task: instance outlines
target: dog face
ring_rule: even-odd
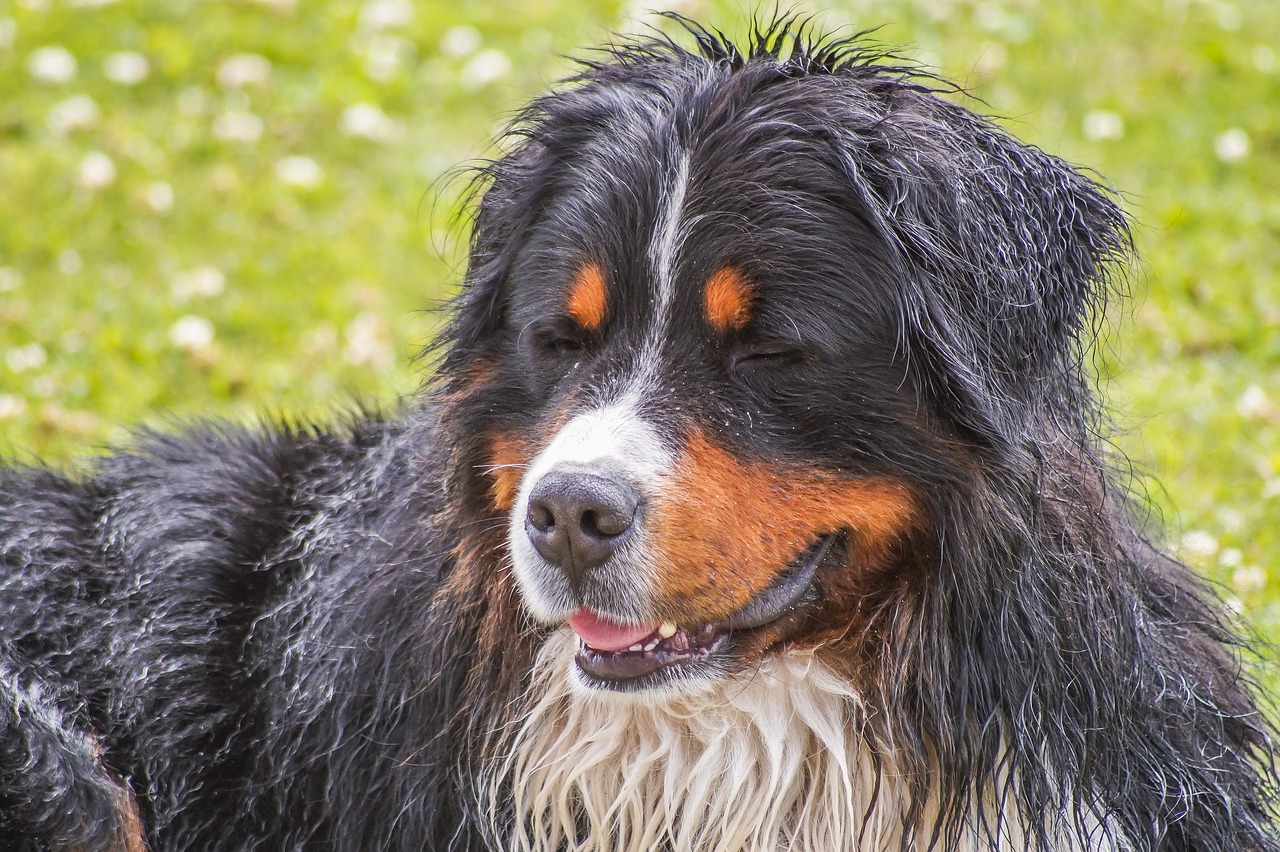
[[[1087,201],[1062,182],[1075,173],[858,54],[740,57],[704,44],[700,62],[676,50],[591,67],[574,88],[537,102],[524,117],[513,154],[495,164],[479,214],[469,279],[445,372],[465,377],[491,512],[506,516],[506,549],[528,613],[547,626],[569,625],[580,639],[575,669],[584,688],[654,694],[693,691],[788,647],[835,648],[865,640],[865,614],[887,595],[909,593],[911,575],[930,570],[939,509],[988,448],[1035,426],[1025,396],[1073,392],[1056,379],[1085,308],[1100,249],[1032,233],[1044,224],[1063,229]],[[1036,244],[1068,247],[1062,257],[1036,251]],[[1055,179],[1031,193],[1042,170]]]

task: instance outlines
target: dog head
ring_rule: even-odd
[[[470,469],[483,471],[485,511],[507,519],[506,551],[528,613],[546,625],[571,627],[581,639],[574,669],[584,688],[653,694],[693,690],[787,648],[837,648],[847,663],[874,632],[875,613],[889,599],[910,596],[938,569],[939,531],[952,493],[973,485],[975,471],[1013,453],[1033,452],[1059,417],[1078,417],[1083,397],[1078,338],[1110,258],[1125,250],[1123,216],[1094,182],[936,93],[937,84],[867,53],[859,40],[806,46],[780,26],[760,37],[748,54],[690,24],[696,50],[657,40],[624,46],[524,112],[514,127],[512,151],[489,168],[472,248],[471,265],[442,368],[448,392],[467,399],[456,411]]]

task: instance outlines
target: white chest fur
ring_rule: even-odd
[[[542,650],[535,675],[534,700],[498,772],[508,784],[518,822],[505,839],[504,848],[532,852],[567,849],[579,852],[779,852],[861,852],[925,848],[910,837],[904,847],[904,796],[889,754],[873,751],[865,707],[851,687],[810,656],[790,655],[770,659],[750,677],[728,680],[702,695],[656,700],[587,692],[570,675],[575,639],[566,633],[553,637]],[[995,847],[1009,850],[1026,848],[1010,803]],[[986,835],[963,843],[965,849],[992,849]],[[1062,848],[1113,848],[1110,843],[1067,843]],[[496,784],[489,805],[500,813]]]

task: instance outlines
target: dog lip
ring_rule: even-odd
[[[818,569],[825,559],[836,536],[834,532],[822,536],[783,572],[775,583],[756,596],[747,606],[728,617],[722,624],[726,630],[743,630],[758,627],[775,620],[795,608],[803,602],[812,585]]]
[[[588,609],[581,609],[568,620],[580,641],[576,659],[579,670],[598,683],[616,688],[636,685],[663,670],[683,669],[706,661],[724,649],[734,631],[745,631],[768,624],[793,610],[807,598],[818,568],[824,561],[837,534],[831,532],[820,537],[793,561],[774,584],[757,595],[747,606],[721,622],[708,622],[697,628],[681,628],[669,639],[662,638],[655,625],[617,625],[601,619]],[[641,632],[649,628],[653,631],[642,636]],[[594,635],[598,625],[600,636]]]

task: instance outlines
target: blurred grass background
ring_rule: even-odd
[[[192,414],[322,421],[362,400],[388,407],[424,378],[410,358],[437,328],[439,317],[421,310],[448,294],[460,275],[459,166],[494,153],[491,138],[518,105],[573,67],[564,56],[645,24],[649,6],[605,0],[511,0],[463,4],[376,0],[71,0],[0,0],[0,457],[61,463],[128,440],[128,427]],[[1117,442],[1133,462],[1175,549],[1224,585],[1225,593],[1273,642],[1280,639],[1280,9],[1275,0],[834,0],[784,7],[815,14],[822,29],[880,27],[876,36],[980,96],[1016,134],[1072,161],[1094,167],[1125,194],[1143,258],[1134,276],[1135,303],[1118,311],[1099,360],[1117,413]],[[681,0],[672,7],[735,34],[745,33],[751,9],[739,3]]]

